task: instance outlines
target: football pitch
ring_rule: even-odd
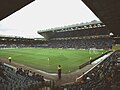
[[[44,48],[16,48],[14,49],[0,49],[0,57],[7,59],[10,55],[12,57],[12,61],[31,67],[48,72],[55,73],[57,73],[57,69],[58,65],[61,65],[62,67],[62,72],[64,73],[68,73],[74,71],[78,69],[80,65],[88,61],[90,57],[95,58],[106,52],[105,50],[97,50],[93,51],[85,50],[80,50],[64,49],[60,49]]]

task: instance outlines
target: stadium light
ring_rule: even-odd
[[[111,36],[115,35],[111,32],[111,33],[108,34]]]

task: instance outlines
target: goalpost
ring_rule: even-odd
[[[89,54],[98,54],[99,53],[96,48],[90,48],[89,50]]]

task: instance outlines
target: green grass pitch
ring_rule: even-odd
[[[26,65],[34,68],[42,70],[48,72],[56,73],[57,71],[57,66],[60,65],[62,66],[62,72],[64,73],[68,73],[78,69],[79,65],[80,65],[88,61],[90,57],[95,58],[101,55],[101,54],[107,52],[104,50],[97,50],[97,54],[92,52],[91,54],[89,51],[90,50],[78,50],[62,49],[58,49],[42,48],[18,48],[14,49],[0,49],[0,57],[5,58],[7,59],[10,55],[12,57],[12,61]]]

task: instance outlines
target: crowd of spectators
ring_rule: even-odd
[[[29,47],[46,47],[47,45],[47,41],[43,40],[30,39],[26,38],[17,38],[13,37],[15,38],[11,37],[0,37],[0,48],[16,48]]]
[[[101,49],[111,49],[112,47],[112,39],[108,37],[109,38],[104,38],[106,37],[102,38],[98,38],[84,39],[86,38],[82,39],[75,39],[61,40],[52,40],[50,41],[48,46],[52,48],[68,48],[83,49],[88,49],[92,48]]]
[[[23,43],[24,42],[20,43],[19,41],[17,42],[11,41],[7,41],[3,42],[5,41],[0,41],[0,48],[21,48],[32,47],[37,48],[35,47],[50,48],[68,48],[83,49],[95,48],[98,49],[108,49],[112,48],[112,38],[108,37],[100,38],[102,37],[99,37],[95,38],[77,38],[79,39],[75,38],[74,39],[70,38],[71,39],[67,38],[65,40],[65,38],[57,40],[51,40],[41,43],[41,41],[36,41],[36,43],[34,42],[30,43],[32,42],[27,41]]]
[[[27,70],[25,70],[21,68],[13,69],[15,68],[10,67],[7,65],[3,63],[0,63],[0,90],[38,90],[43,88],[46,82],[47,83],[51,81],[46,81],[42,75],[41,77],[41,75],[26,69]]]
[[[118,60],[120,60],[120,51],[117,51],[115,52],[107,58],[101,63],[89,72],[82,77],[79,82],[73,83],[75,84],[70,84],[62,86],[61,89],[62,90],[82,90],[80,89],[85,90],[120,90],[120,68],[118,68]]]
[[[21,68],[17,68],[16,75],[19,75],[17,74],[24,76],[30,77],[30,78],[35,80],[44,82],[45,81],[43,76],[40,75],[35,73],[36,72],[33,72],[29,70],[24,70]]]
[[[73,27],[74,30],[68,30],[70,29],[65,30],[61,30],[63,29],[59,30],[49,31],[43,32],[44,34],[43,36],[46,35],[45,38],[46,36],[49,41],[48,42],[48,47],[53,48],[70,48],[81,49],[79,48],[84,49],[88,49],[92,48],[101,49],[111,49],[112,47],[112,39],[110,35],[108,34],[110,33],[108,28],[107,27],[103,27],[87,28],[85,30],[85,26],[84,29],[79,29],[81,30],[77,29],[79,28]],[[40,34],[42,35],[42,32]]]

